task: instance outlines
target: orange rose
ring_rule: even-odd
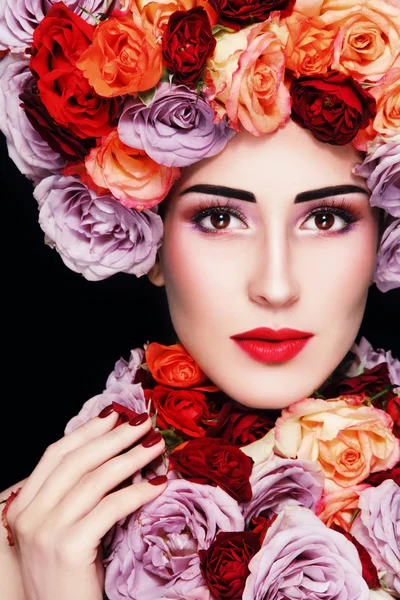
[[[248,26],[234,33],[226,33],[219,39],[213,56],[207,63],[206,83],[211,89],[210,100],[219,121],[227,114],[230,127],[240,132],[240,125],[257,137],[272,132],[285,123],[290,115],[290,95],[284,83],[285,63],[284,46],[287,36],[287,28],[269,20],[264,22]]]
[[[171,14],[176,11],[187,11],[196,7],[202,7],[206,10],[212,27],[217,23],[217,14],[208,1],[209,0],[163,0],[154,1],[148,0],[132,0],[131,9],[134,15],[139,15],[150,27],[153,33],[157,39],[162,37]]]
[[[282,416],[277,419],[275,429],[275,442],[278,453],[286,457],[308,459],[319,463],[328,479],[343,487],[353,486],[364,481],[372,473],[392,468],[400,459],[400,440],[396,439],[393,433],[393,421],[387,413],[372,406],[364,406],[364,396],[342,396],[336,399],[324,400],[309,398],[296,402],[282,412]]]
[[[217,386],[206,385],[208,378],[191,356],[181,344],[166,346],[155,342],[148,345],[145,351],[146,362],[154,379],[160,384],[171,387],[178,388],[189,388],[204,391],[218,391]]]
[[[349,531],[354,517],[358,508],[359,498],[361,492],[367,488],[372,487],[367,484],[362,484],[348,488],[340,488],[334,491],[327,493],[320,502],[317,508],[317,514],[326,526],[330,528],[335,524],[347,531]]]
[[[373,140],[377,134],[387,141],[400,131],[400,68],[393,68],[381,79],[377,85],[368,88],[369,93],[376,99],[376,115],[373,121],[365,130],[361,130],[355,139],[358,148],[365,151],[367,148],[367,143]]]
[[[101,145],[94,147],[84,161],[87,171],[97,186],[108,189],[124,206],[138,210],[142,210],[150,208],[163,200],[174,183],[180,177],[180,169],[176,167],[166,167],[155,162],[142,150],[132,148],[122,143],[116,130],[107,137],[103,139]]]
[[[286,47],[286,67],[294,72],[295,77],[307,76],[326,73],[332,62],[333,58],[333,42],[335,34],[334,30],[328,31],[325,30],[321,21],[318,17],[307,17],[295,11],[291,16],[285,19],[285,23],[289,31],[289,35]]]
[[[338,31],[334,45],[334,58],[331,69],[350,75],[358,82],[376,82],[392,67],[400,51],[400,12],[397,0],[325,0],[322,7],[320,16],[326,28]]]
[[[81,69],[99,96],[110,97],[134,93],[147,90],[153,87],[159,82],[162,72],[162,54],[161,47],[152,33],[139,25],[130,17],[124,17],[116,18],[112,17],[98,24],[95,31],[92,44],[83,53],[77,63],[77,67]]]

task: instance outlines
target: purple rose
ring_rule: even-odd
[[[32,126],[20,104],[19,96],[29,84],[32,78],[29,68],[29,60],[14,57],[9,53],[0,63],[0,129],[6,138],[9,155],[22,174],[38,183],[42,179],[53,173],[58,172],[65,164],[65,160],[57,153],[53,151],[36,130]]]
[[[340,533],[326,527],[310,510],[300,507],[288,507],[278,517],[268,530],[261,549],[249,563],[250,574],[247,578],[242,600],[283,600],[287,598],[295,598],[299,600],[369,600],[369,589],[362,575],[362,566],[355,546]]]
[[[400,217],[400,135],[395,135],[389,142],[375,146],[369,152],[363,163],[357,166],[353,170],[354,173],[367,179],[367,184],[372,193],[370,199],[371,205],[383,208],[387,212],[396,217]]]
[[[0,50],[12,49],[13,50],[23,50],[28,46],[32,45],[34,30],[50,9],[55,2],[52,0],[1,0],[0,5]],[[96,15],[107,12],[110,6],[110,0],[63,0],[63,3],[90,24],[95,25],[96,21],[90,14]],[[87,12],[82,11],[83,7]]]
[[[250,523],[251,519],[260,515],[270,518],[275,514],[279,514],[286,506],[293,505],[303,506],[314,511],[318,502],[322,495],[324,484],[324,474],[317,464],[311,461],[304,460],[284,459],[277,456],[254,466],[250,480],[253,492],[253,497],[251,501],[242,505],[246,526]]]
[[[157,87],[156,94],[150,105],[146,106],[140,99],[129,99],[125,102],[118,127],[119,137],[125,145],[144,150],[156,163],[168,166],[184,167],[192,164],[204,158],[211,157],[222,151],[229,139],[234,135],[235,131],[229,128],[226,121],[222,121],[218,124],[213,123],[214,113],[208,102],[194,91],[183,85],[172,86],[168,83],[164,82]]]
[[[381,241],[379,255],[377,256],[374,274],[374,280],[379,290],[385,292],[396,288],[400,286],[400,219],[395,219],[384,231]]]
[[[368,551],[381,579],[389,591],[400,595],[400,487],[392,480],[388,479],[378,486],[368,488],[360,493],[359,507],[360,511],[353,523],[350,532]]]
[[[141,384],[133,384],[124,381],[117,382],[111,385],[102,393],[95,396],[85,402],[80,411],[76,416],[69,420],[65,428],[65,434],[69,433],[81,425],[98,415],[101,410],[114,402],[118,403],[127,408],[140,414],[147,411],[147,404],[144,396],[143,389]]]
[[[141,348],[137,348],[131,351],[129,363],[124,359],[122,358],[116,362],[113,372],[109,376],[106,383],[106,388],[107,388],[116,383],[133,383],[137,370],[144,361],[144,350]]]
[[[163,228],[161,218],[154,212],[149,210],[140,212],[125,207],[110,195],[99,196],[74,177],[53,176],[45,179],[34,189],[34,195],[40,206],[39,222],[44,232],[55,246],[65,264],[74,271],[83,274],[86,279],[95,281],[104,279],[118,272],[133,274],[139,277],[148,272],[154,263],[157,250],[160,244]]]
[[[392,356],[391,350],[387,351],[379,348],[375,350],[365,337],[362,337],[358,346],[355,342],[351,348],[351,352],[355,354],[356,358],[351,365],[346,374],[349,377],[356,376],[361,373],[366,369],[370,369],[384,362],[387,363],[390,381],[394,385],[399,383],[399,391],[400,389],[400,361]]]
[[[168,487],[159,497],[142,507],[121,524],[117,524],[113,529],[112,538],[105,550],[109,555],[106,561],[105,590],[109,600],[153,600],[166,597],[170,591],[173,597],[192,598],[191,593],[205,585],[201,572],[198,550],[208,548],[218,531],[243,531],[243,519],[237,502],[218,487],[196,484],[179,478],[168,482]]]

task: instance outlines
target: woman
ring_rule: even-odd
[[[260,124],[255,113],[239,121],[246,130],[234,136],[219,128],[208,154],[188,163],[180,146],[171,159],[159,156],[160,164],[170,169],[153,173],[151,197],[130,189],[131,181],[116,181],[107,169],[107,156],[118,157],[121,147],[115,136],[89,152],[85,165],[100,198],[107,186],[125,207],[150,208],[159,202],[160,188],[170,192],[160,208],[164,225],[163,244],[154,259],[160,236],[140,264],[123,265],[125,271],[141,275],[145,268],[151,282],[166,289],[172,322],[178,338],[211,383],[241,405],[254,409],[282,409],[309,396],[322,385],[346,356],[355,339],[363,317],[368,290],[374,278],[376,257],[387,224],[384,212],[369,202],[370,191],[364,179],[351,170],[361,159],[358,150],[344,138],[339,145],[320,144],[295,114],[289,121],[283,81],[276,91],[280,95],[279,114],[273,126],[266,111]],[[166,446],[160,433],[151,432],[152,422],[145,411],[120,424],[120,414],[109,404],[95,417],[76,429],[76,423],[69,423],[66,436],[51,446],[7,509],[7,520],[16,543],[15,549],[2,542],[1,576],[7,598],[39,599],[81,597],[86,600],[102,598],[104,575],[99,547],[111,526],[158,497],[170,484],[163,475],[126,486],[120,485],[163,453]],[[39,182],[34,194],[41,207],[41,226],[57,236],[56,214],[50,200],[66,181],[54,176]],[[110,275],[110,263],[103,260],[93,265],[78,260],[73,246],[66,248],[60,243],[56,246],[67,264],[92,279]],[[278,44],[267,23],[252,33],[266,35],[262,42]],[[368,124],[373,115],[368,96],[358,123]],[[394,467],[398,443],[391,438],[390,468]],[[127,101],[119,123],[126,121],[135,107]],[[80,66],[92,75],[83,55]],[[156,101],[167,92],[161,83]],[[64,176],[76,178],[75,166]],[[126,145],[129,139],[120,130],[119,137]],[[150,590],[142,588],[137,593],[149,597]],[[178,180],[177,165],[186,167]],[[155,150],[142,140],[147,152]],[[208,18],[201,11],[190,15]],[[41,65],[32,63],[36,74]],[[223,92],[217,99],[224,105]],[[312,132],[321,140],[321,131]],[[108,596],[114,592],[108,584]]]

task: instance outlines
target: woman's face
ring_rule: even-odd
[[[204,160],[186,169],[176,185],[168,205],[164,221],[165,235],[158,262],[148,276],[157,285],[165,284],[173,325],[180,341],[214,383],[230,396],[244,405],[260,408],[280,408],[309,395],[324,382],[350,349],[360,327],[373,272],[378,232],[377,209],[371,209],[364,180],[351,174],[351,169],[360,159],[352,145],[337,147],[317,142],[309,133],[290,120],[287,125],[273,134],[259,138],[246,133],[239,133],[217,157]],[[277,333],[278,340],[270,340],[273,334],[265,328],[276,330],[290,328],[308,334],[303,340],[281,341],[282,332]],[[298,338],[301,334],[288,332],[289,338]],[[235,336],[245,333],[240,342]]]

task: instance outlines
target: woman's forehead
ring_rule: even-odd
[[[246,132],[240,132],[231,140],[223,151],[215,157],[209,158],[183,169],[181,178],[175,186],[178,194],[190,185],[201,183],[227,185],[252,191],[257,195],[266,187],[273,192],[287,188],[289,192],[296,193],[313,188],[346,183],[358,185],[367,190],[365,180],[352,174],[352,168],[361,161],[361,155],[351,143],[344,146],[335,146],[317,141],[309,132],[290,120],[284,127],[267,136],[257,138]]]

